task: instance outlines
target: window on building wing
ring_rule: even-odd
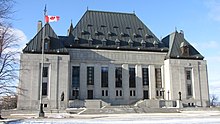
[[[160,68],[156,68],[155,70],[156,84],[156,88],[162,88],[162,82],[161,73],[161,69]]]
[[[187,96],[188,98],[192,97],[193,93],[192,82],[192,69],[187,69],[185,70],[186,78],[186,84]]]
[[[42,76],[43,78],[42,87],[41,91],[42,89],[42,96],[47,96],[48,94],[48,88],[49,74],[49,66],[48,65],[44,65],[43,70]]]
[[[187,70],[186,72],[186,76],[187,80],[191,80],[191,71]]]
[[[87,67],[87,84],[90,85],[94,85],[94,67]]]
[[[48,71],[49,67],[43,67],[43,77],[48,77]]]
[[[143,85],[149,85],[149,75],[148,68],[142,68],[142,77]]]
[[[192,96],[192,85],[191,84],[187,84],[187,96]]]
[[[108,87],[108,67],[102,67],[101,70],[101,87]]]
[[[115,72],[115,85],[116,87],[120,87],[121,89],[122,85],[122,67],[116,67]]]
[[[129,87],[131,88],[135,88],[136,86],[136,81],[135,68],[129,68]]]
[[[80,67],[78,66],[73,66],[72,69],[72,87],[78,88],[79,87],[80,77]]]
[[[48,91],[47,93],[48,89],[48,83],[47,82],[43,82],[42,85],[42,96],[47,96],[48,95]]]

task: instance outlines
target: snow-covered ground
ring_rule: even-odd
[[[41,119],[35,118],[31,118],[18,121],[10,122],[10,124],[18,124],[16,123],[25,124],[30,124],[34,123],[39,124],[48,124],[52,123],[53,124],[144,124],[148,123],[155,124],[220,124],[220,112],[218,111],[202,111],[197,112],[192,112],[172,113],[157,113],[137,114],[117,114],[97,115],[79,115],[59,114],[50,114],[46,115],[47,117],[48,118]]]

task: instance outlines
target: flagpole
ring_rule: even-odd
[[[45,114],[43,110],[42,95],[42,89],[43,79],[43,75],[44,61],[44,47],[45,33],[45,23],[43,28],[42,43],[42,53],[41,58],[42,56],[41,63],[41,77],[40,92],[40,104],[39,113],[39,117],[45,117]],[[46,6],[45,4],[44,14],[44,18],[45,18],[47,10],[46,11]]]

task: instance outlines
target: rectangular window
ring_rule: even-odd
[[[48,95],[47,90],[48,92],[48,83],[47,82],[43,82],[42,85],[42,96],[47,96]]]
[[[143,99],[149,99],[149,95],[147,94],[149,94],[148,91],[149,90],[144,90],[143,93]]]
[[[136,94],[135,95],[135,90],[130,90],[130,96],[135,96]]]
[[[116,96],[118,96],[118,90],[116,90]]]
[[[149,85],[149,75],[148,68],[142,68],[142,80],[143,78],[142,82],[143,80],[143,85]]]
[[[94,67],[87,67],[87,84],[90,85],[94,85]]]
[[[108,67],[102,67],[101,70],[101,87],[108,87]]]
[[[156,84],[156,88],[162,88],[162,82],[161,73],[161,69],[160,68],[156,68],[155,70]]]
[[[106,96],[104,94],[104,90],[102,90],[102,96]]]
[[[104,95],[108,96],[108,90],[106,90],[106,94]]]
[[[187,68],[185,71],[186,77],[185,76],[186,80],[186,85],[187,95],[188,99],[190,96],[191,98],[193,94],[192,85],[192,69],[191,68]]]
[[[120,90],[120,96],[122,96],[122,90]]]
[[[42,65],[44,66],[43,69],[42,76],[43,80],[41,89],[42,91],[42,96],[47,96],[48,94],[48,88],[49,74],[49,65],[47,64]]]
[[[45,42],[44,47],[45,50],[48,50],[49,49],[49,45],[48,42]]]
[[[122,85],[122,67],[116,67],[115,72],[115,85],[116,87],[120,87],[121,89]]]
[[[156,96],[159,96],[159,90],[156,90]]]
[[[135,88],[136,86],[136,81],[135,68],[129,68],[129,87],[131,88]]]
[[[187,96],[192,96],[192,85],[191,84],[187,84]]]
[[[72,87],[79,87],[80,77],[80,67],[78,66],[73,66],[72,69]]]
[[[191,80],[191,71],[187,70],[186,73],[186,78],[187,80]]]
[[[47,104],[44,104],[44,107],[47,108]]]
[[[48,77],[48,73],[49,67],[43,67],[43,77]]]

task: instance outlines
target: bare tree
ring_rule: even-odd
[[[213,94],[211,95],[210,96],[210,104],[211,106],[215,106],[218,99],[217,95]]]
[[[13,0],[0,0],[0,96],[1,98],[7,96],[12,96],[17,94],[16,91],[18,87],[17,85],[18,79],[19,64],[18,55],[19,55],[17,42],[19,41],[19,38],[14,34],[13,29],[10,24],[8,20],[9,19],[10,19],[12,13],[13,13],[12,9],[14,2]],[[0,119],[2,119],[1,114],[0,115]],[[1,104],[0,106],[0,111],[1,109]],[[3,102],[1,101],[0,101],[1,103]]]
[[[12,0],[0,0],[0,26],[4,25],[2,24],[7,22],[5,22],[6,19],[10,19],[12,13],[13,13],[12,9],[14,4],[14,1]]]
[[[16,84],[15,83],[18,79],[18,73],[16,73],[20,70],[17,68],[19,67],[18,62],[19,62],[17,57],[19,52],[17,51],[18,47],[18,46],[16,43],[19,39],[14,35],[12,30],[8,27],[0,27],[0,38],[1,36],[0,43],[0,95],[10,95],[15,93],[17,91],[13,88],[17,88]]]

